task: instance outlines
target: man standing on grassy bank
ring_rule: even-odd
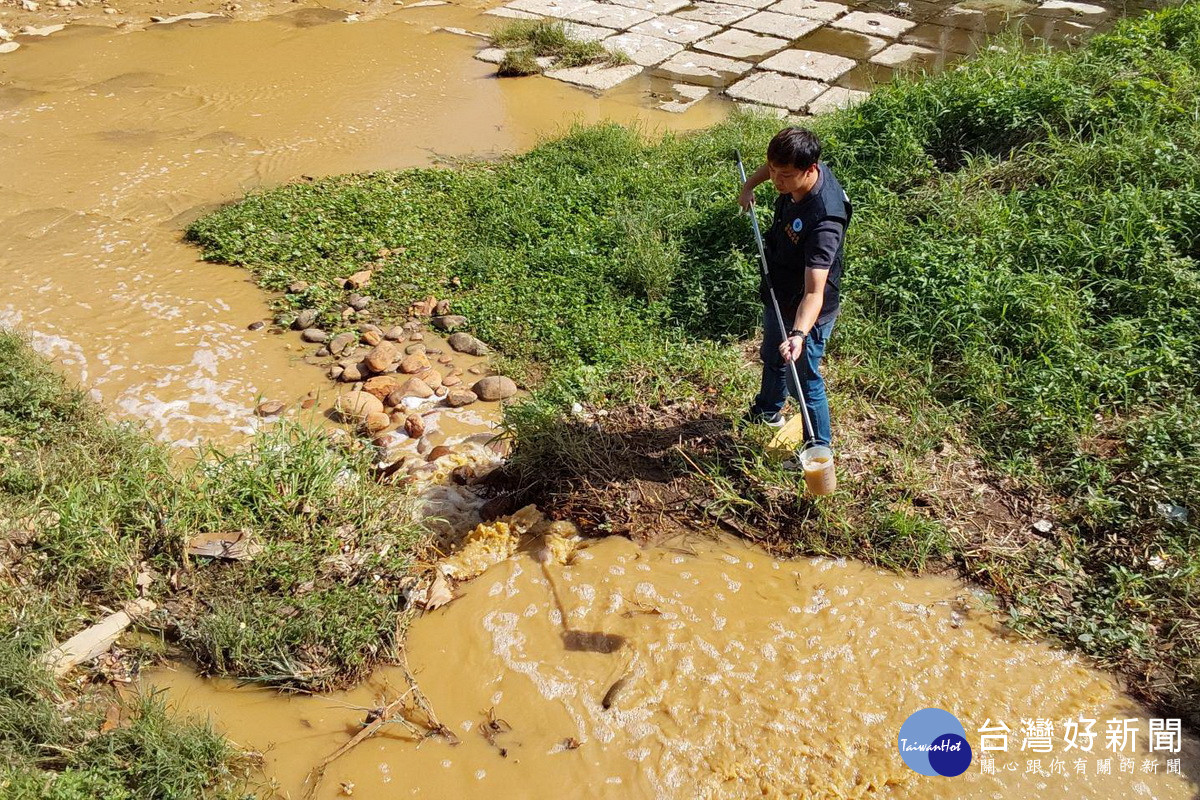
[[[770,178],[779,195],[775,202],[773,222],[763,236],[769,274],[784,320],[792,326],[786,333],[778,329],[765,281],[759,289],[764,307],[764,337],[760,353],[763,363],[761,387],[746,419],[778,427],[785,423],[782,412],[788,393],[799,400],[800,394],[791,383],[787,362],[795,360],[812,426],[812,443],[827,446],[831,444],[830,414],[820,364],[839,309],[844,235],[852,214],[851,202],[827,165],[820,163],[821,145],[814,132],[791,126],[777,133],[767,147],[767,162],[746,179],[738,199],[743,209],[750,210],[755,187]]]

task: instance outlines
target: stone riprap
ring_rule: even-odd
[[[886,82],[895,72],[939,69],[978,50],[986,37],[1011,29],[1058,44],[1074,41],[1117,15],[1120,9],[1086,0],[1045,0],[1021,15],[976,8],[974,4],[941,0],[851,0],[845,3],[824,0],[516,0],[483,12],[494,16],[523,19],[546,18],[563,21],[571,38],[599,42],[607,49],[624,55],[631,63],[546,70],[546,76],[597,91],[606,90],[642,74],[656,81],[650,95],[658,108],[681,113],[720,89],[740,106],[758,107],[780,115],[822,113],[860,103],[877,82]],[[484,47],[477,57],[493,63],[504,57],[501,49]]]

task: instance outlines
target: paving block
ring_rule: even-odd
[[[563,28],[568,37],[577,41],[598,42],[608,37],[614,35],[612,29],[572,22],[563,22]]]
[[[753,63],[692,51],[684,51],[675,55],[655,68],[655,74],[700,85],[717,87],[726,86],[752,69]]]
[[[542,16],[561,18],[571,11],[584,7],[595,0],[512,0],[504,6],[513,10],[521,11]]]
[[[938,51],[916,45],[899,43],[895,43],[869,58],[870,63],[896,68],[914,61],[922,65],[928,65],[938,55]]]
[[[1038,6],[1038,11],[1066,11],[1074,14],[1089,15],[1102,15],[1110,13],[1109,9],[1102,6],[1089,3],[1077,2],[1072,2],[1068,0],[1047,0]]]
[[[721,1],[729,4],[742,6],[750,8],[761,9],[771,4],[774,0],[723,0]]]
[[[830,21],[847,13],[850,7],[834,2],[824,2],[820,0],[782,0],[767,8],[768,11],[826,21]]]
[[[689,0],[605,0],[615,4],[647,11],[659,15],[672,13],[689,5]]]
[[[834,27],[869,35],[896,38],[915,27],[916,23],[910,20],[879,13],[854,11],[836,20],[831,23]]]
[[[727,89],[725,93],[733,99],[782,108],[797,112],[802,111],[828,87],[819,82],[768,71],[756,71]]]
[[[902,42],[938,51],[963,55],[973,54],[986,39],[986,34],[927,23],[923,23],[902,37]]]
[[[712,37],[698,42],[694,45],[695,49],[714,53],[737,59],[752,59],[768,55],[782,49],[787,46],[789,40],[761,35],[748,31],[730,28]]]
[[[832,84],[838,78],[856,66],[856,60],[831,54],[798,49],[789,49],[776,54],[759,63],[760,68],[820,81]]]
[[[507,54],[507,50],[503,48],[490,47],[481,50],[476,53],[474,57],[479,60],[483,61],[487,63],[498,64],[502,62]]]
[[[885,47],[889,42],[884,39],[857,33],[852,31],[836,29],[827,25],[798,41],[796,45],[804,49],[835,54],[860,60],[864,60]]]
[[[756,12],[754,8],[725,3],[707,2],[700,1],[696,3],[692,8],[675,13],[676,17],[687,19],[723,27],[725,27]]]
[[[655,66],[683,49],[683,45],[663,39],[630,32],[626,32],[612,36],[602,41],[602,45],[608,50],[625,54],[634,63],[644,67]]]
[[[789,115],[787,109],[782,108],[751,103],[740,102],[735,104],[739,111],[783,120],[787,119]]]
[[[502,18],[517,19],[542,19],[541,15],[511,8],[504,6],[500,6],[495,8],[484,11],[483,14]]]
[[[606,66],[599,64],[585,66],[548,70],[543,74],[548,77],[576,85],[601,91],[610,89],[642,72],[642,67],[635,64],[616,66]]]
[[[840,87],[831,87],[810,103],[808,107],[808,113],[815,115],[849,107],[863,101],[869,96],[868,92],[861,91]]]
[[[565,14],[563,18],[571,21],[618,30],[625,30],[641,22],[651,19],[656,16],[653,12],[605,3],[596,2],[592,0],[586,0],[586,5]]]
[[[672,97],[659,103],[657,107],[662,110],[674,113],[682,113],[707,96],[711,90],[705,87],[680,83],[672,85]]]
[[[666,39],[670,41],[682,44],[688,44],[719,32],[720,27],[713,24],[666,15],[658,17],[638,24],[630,28],[630,32]],[[750,13],[754,13],[748,9],[741,9]]]
[[[790,40],[795,40],[821,27],[821,21],[785,14],[781,14],[769,11],[761,11],[735,23],[733,27]]]

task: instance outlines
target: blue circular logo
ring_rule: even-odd
[[[801,231],[803,224],[801,219],[798,218],[793,221],[792,225],[792,229],[795,233]]]
[[[941,709],[932,707],[920,710],[909,716],[900,729],[897,742],[899,752],[906,765],[915,772],[923,775],[952,777],[964,773],[972,761],[972,750],[965,737],[965,729],[953,714]]]

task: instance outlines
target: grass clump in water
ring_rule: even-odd
[[[508,50],[497,71],[500,76],[519,76],[540,73],[543,68],[536,62],[537,58],[553,58],[555,68],[579,67],[594,64],[616,65],[630,63],[627,56],[607,50],[600,43],[571,39],[563,23],[545,20],[515,20],[504,25],[492,34],[493,45]]]
[[[1200,382],[1200,154],[1200,4],[1190,3],[1123,23],[1074,52],[1006,45],[941,76],[895,81],[853,109],[814,120],[831,164],[856,204],[843,287],[845,303],[831,347],[830,374],[845,456],[860,445],[856,477],[836,502],[798,500],[797,485],[748,438],[678,465],[660,456],[656,468],[676,474],[697,468],[718,506],[813,550],[837,552],[909,569],[947,558],[1000,594],[1016,627],[1059,637],[1131,676],[1142,694],[1200,725],[1200,527],[1200,446],[1191,423]],[[317,304],[331,319],[343,301],[336,279],[369,262],[378,265],[376,296],[396,313],[427,292],[452,299],[482,337],[504,352],[510,368],[540,387],[532,401],[508,414],[520,442],[515,459],[531,476],[584,475],[597,459],[625,465],[629,439],[594,435],[570,410],[573,402],[615,411],[649,405],[639,436],[668,408],[701,407],[733,415],[749,401],[755,376],[738,343],[752,338],[758,323],[757,276],[748,221],[736,210],[732,148],[756,158],[778,126],[777,120],[740,116],[703,132],[653,139],[617,125],[586,126],[504,162],[346,177],[259,193],[194,224],[188,233],[210,258],[248,266],[269,289],[305,279],[315,293],[285,299],[281,317],[298,304]],[[991,514],[1006,533],[988,539],[954,516],[951,474],[965,489],[988,481],[1025,511]],[[1034,509],[1055,523],[1049,536],[1029,527]],[[403,248],[401,255],[375,261],[379,248]]]
[[[394,584],[407,575],[424,541],[424,529],[412,522],[405,497],[376,483],[366,453],[332,443],[324,432],[278,423],[238,452],[203,451],[186,463],[136,428],[107,422],[98,406],[66,381],[12,333],[0,332],[0,537],[7,557],[0,579],[0,759],[0,797],[153,797],[202,798],[236,796],[242,773],[233,749],[206,726],[173,717],[153,698],[124,708],[115,727],[109,718],[122,703],[96,683],[81,689],[60,688],[40,664],[42,654],[140,594],[160,607],[137,622],[142,632],[156,634],[209,673],[311,690],[351,684],[395,653],[400,600]],[[188,541],[197,534],[229,531],[247,533],[263,549],[248,561],[223,561],[184,554]],[[84,666],[84,670],[138,671],[137,644],[129,643],[119,666]]]

